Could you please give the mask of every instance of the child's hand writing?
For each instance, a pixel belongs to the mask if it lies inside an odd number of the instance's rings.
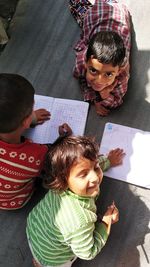
[[[118,222],[119,218],[119,212],[117,208],[114,203],[114,200],[113,202],[110,207],[109,205],[107,209],[107,210],[104,215],[102,219],[102,223],[103,222],[106,224],[107,228],[107,233],[109,234],[110,232],[111,224],[113,224],[117,222]]]
[[[68,136],[72,134],[72,130],[70,126],[66,123],[65,123],[61,125],[60,124],[58,131],[59,131],[59,135],[62,136]]]
[[[125,157],[125,151],[124,153],[123,149],[117,148],[118,149],[114,149],[109,152],[108,156],[107,156],[110,162],[110,166],[113,167],[117,166],[118,165],[122,164],[123,160],[124,155]]]
[[[96,113],[99,115],[103,116],[107,116],[109,114],[110,110],[109,110],[103,106],[102,106],[100,102],[95,102],[94,105],[95,105]]]
[[[116,223],[119,219],[119,212],[117,208],[114,203],[114,200],[113,202],[110,207],[109,205],[107,209],[107,210],[104,216],[105,218],[105,216],[108,217],[106,216],[110,217],[111,221],[111,224]]]
[[[32,117],[32,124],[36,125],[37,124],[41,124],[45,122],[45,121],[50,119],[51,115],[51,113],[45,109],[39,109],[34,111],[33,110]]]

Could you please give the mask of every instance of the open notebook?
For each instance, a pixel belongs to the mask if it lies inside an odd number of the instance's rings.
[[[89,104],[85,102],[76,100],[72,100],[64,99],[49,97],[50,96],[35,95],[35,102],[34,109],[44,108],[51,112],[51,119],[45,122],[41,125],[37,125],[36,127],[28,129],[25,133],[24,135],[32,140],[37,143],[44,144],[53,143],[57,138],[59,136],[58,131],[58,126],[64,123],[68,123],[71,128],[72,128],[74,136],[75,135],[83,135],[84,133],[86,122],[88,112]]]
[[[110,123],[106,123],[101,143],[100,150],[100,154],[107,154],[111,149],[118,148],[123,148],[126,154],[123,160],[123,164],[119,166],[111,168],[105,173],[106,176],[120,180],[139,186],[150,188],[150,132],[146,132],[138,129],[128,127],[121,125]]]

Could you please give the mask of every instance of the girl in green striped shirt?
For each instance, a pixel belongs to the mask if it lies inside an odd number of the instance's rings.
[[[48,153],[46,162],[47,176],[46,184],[49,190],[45,196],[33,209],[30,213],[27,220],[27,235],[32,254],[34,258],[33,262],[35,267],[51,267],[55,266],[64,267],[70,267],[75,259],[78,257],[85,260],[93,259],[102,249],[106,242],[110,232],[111,224],[118,221],[119,212],[114,203],[108,207],[106,212],[100,221],[96,213],[96,206],[95,201],[99,193],[99,188],[102,181],[103,175],[100,165],[99,149],[97,144],[91,138],[85,137],[72,137],[59,137],[51,147],[51,149]],[[113,166],[120,164],[124,154],[121,149],[117,149],[108,155],[109,165]],[[103,166],[108,164],[104,164],[104,157],[102,163]]]

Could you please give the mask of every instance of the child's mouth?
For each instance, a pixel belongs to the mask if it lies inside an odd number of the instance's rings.
[[[93,190],[99,188],[99,184],[98,184],[88,187],[88,190]]]
[[[100,91],[104,89],[107,85],[105,84],[106,85],[102,84],[97,84],[93,83],[92,85],[93,89]]]

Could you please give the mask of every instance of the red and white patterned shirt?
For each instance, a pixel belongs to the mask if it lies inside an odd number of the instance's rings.
[[[33,143],[30,140],[26,139],[23,143],[19,144],[12,144],[6,143],[0,140],[0,209],[10,210],[14,209],[18,209],[25,205],[31,197],[34,191],[34,185],[35,177],[39,176],[42,169],[46,153],[48,149],[46,145],[42,145]]]
[[[114,88],[110,95],[107,99],[100,101],[103,106],[110,108],[114,108],[122,104],[122,99],[125,94],[127,90],[127,86],[129,77],[129,57],[131,45],[130,19],[129,13],[125,5],[117,3],[117,1],[113,0],[112,3],[107,3],[112,1],[102,0],[96,0],[94,5],[87,10],[84,17],[81,38],[77,43],[75,47],[76,55],[76,62],[74,70],[74,76],[79,79],[80,84],[83,92],[85,101],[92,101],[96,99],[99,94],[95,91],[87,84],[85,76],[86,72],[85,67],[85,58],[87,50],[89,39],[91,39],[94,34],[101,31],[114,31],[118,33],[123,39],[126,50],[125,68],[123,70],[116,78],[114,84]]]

